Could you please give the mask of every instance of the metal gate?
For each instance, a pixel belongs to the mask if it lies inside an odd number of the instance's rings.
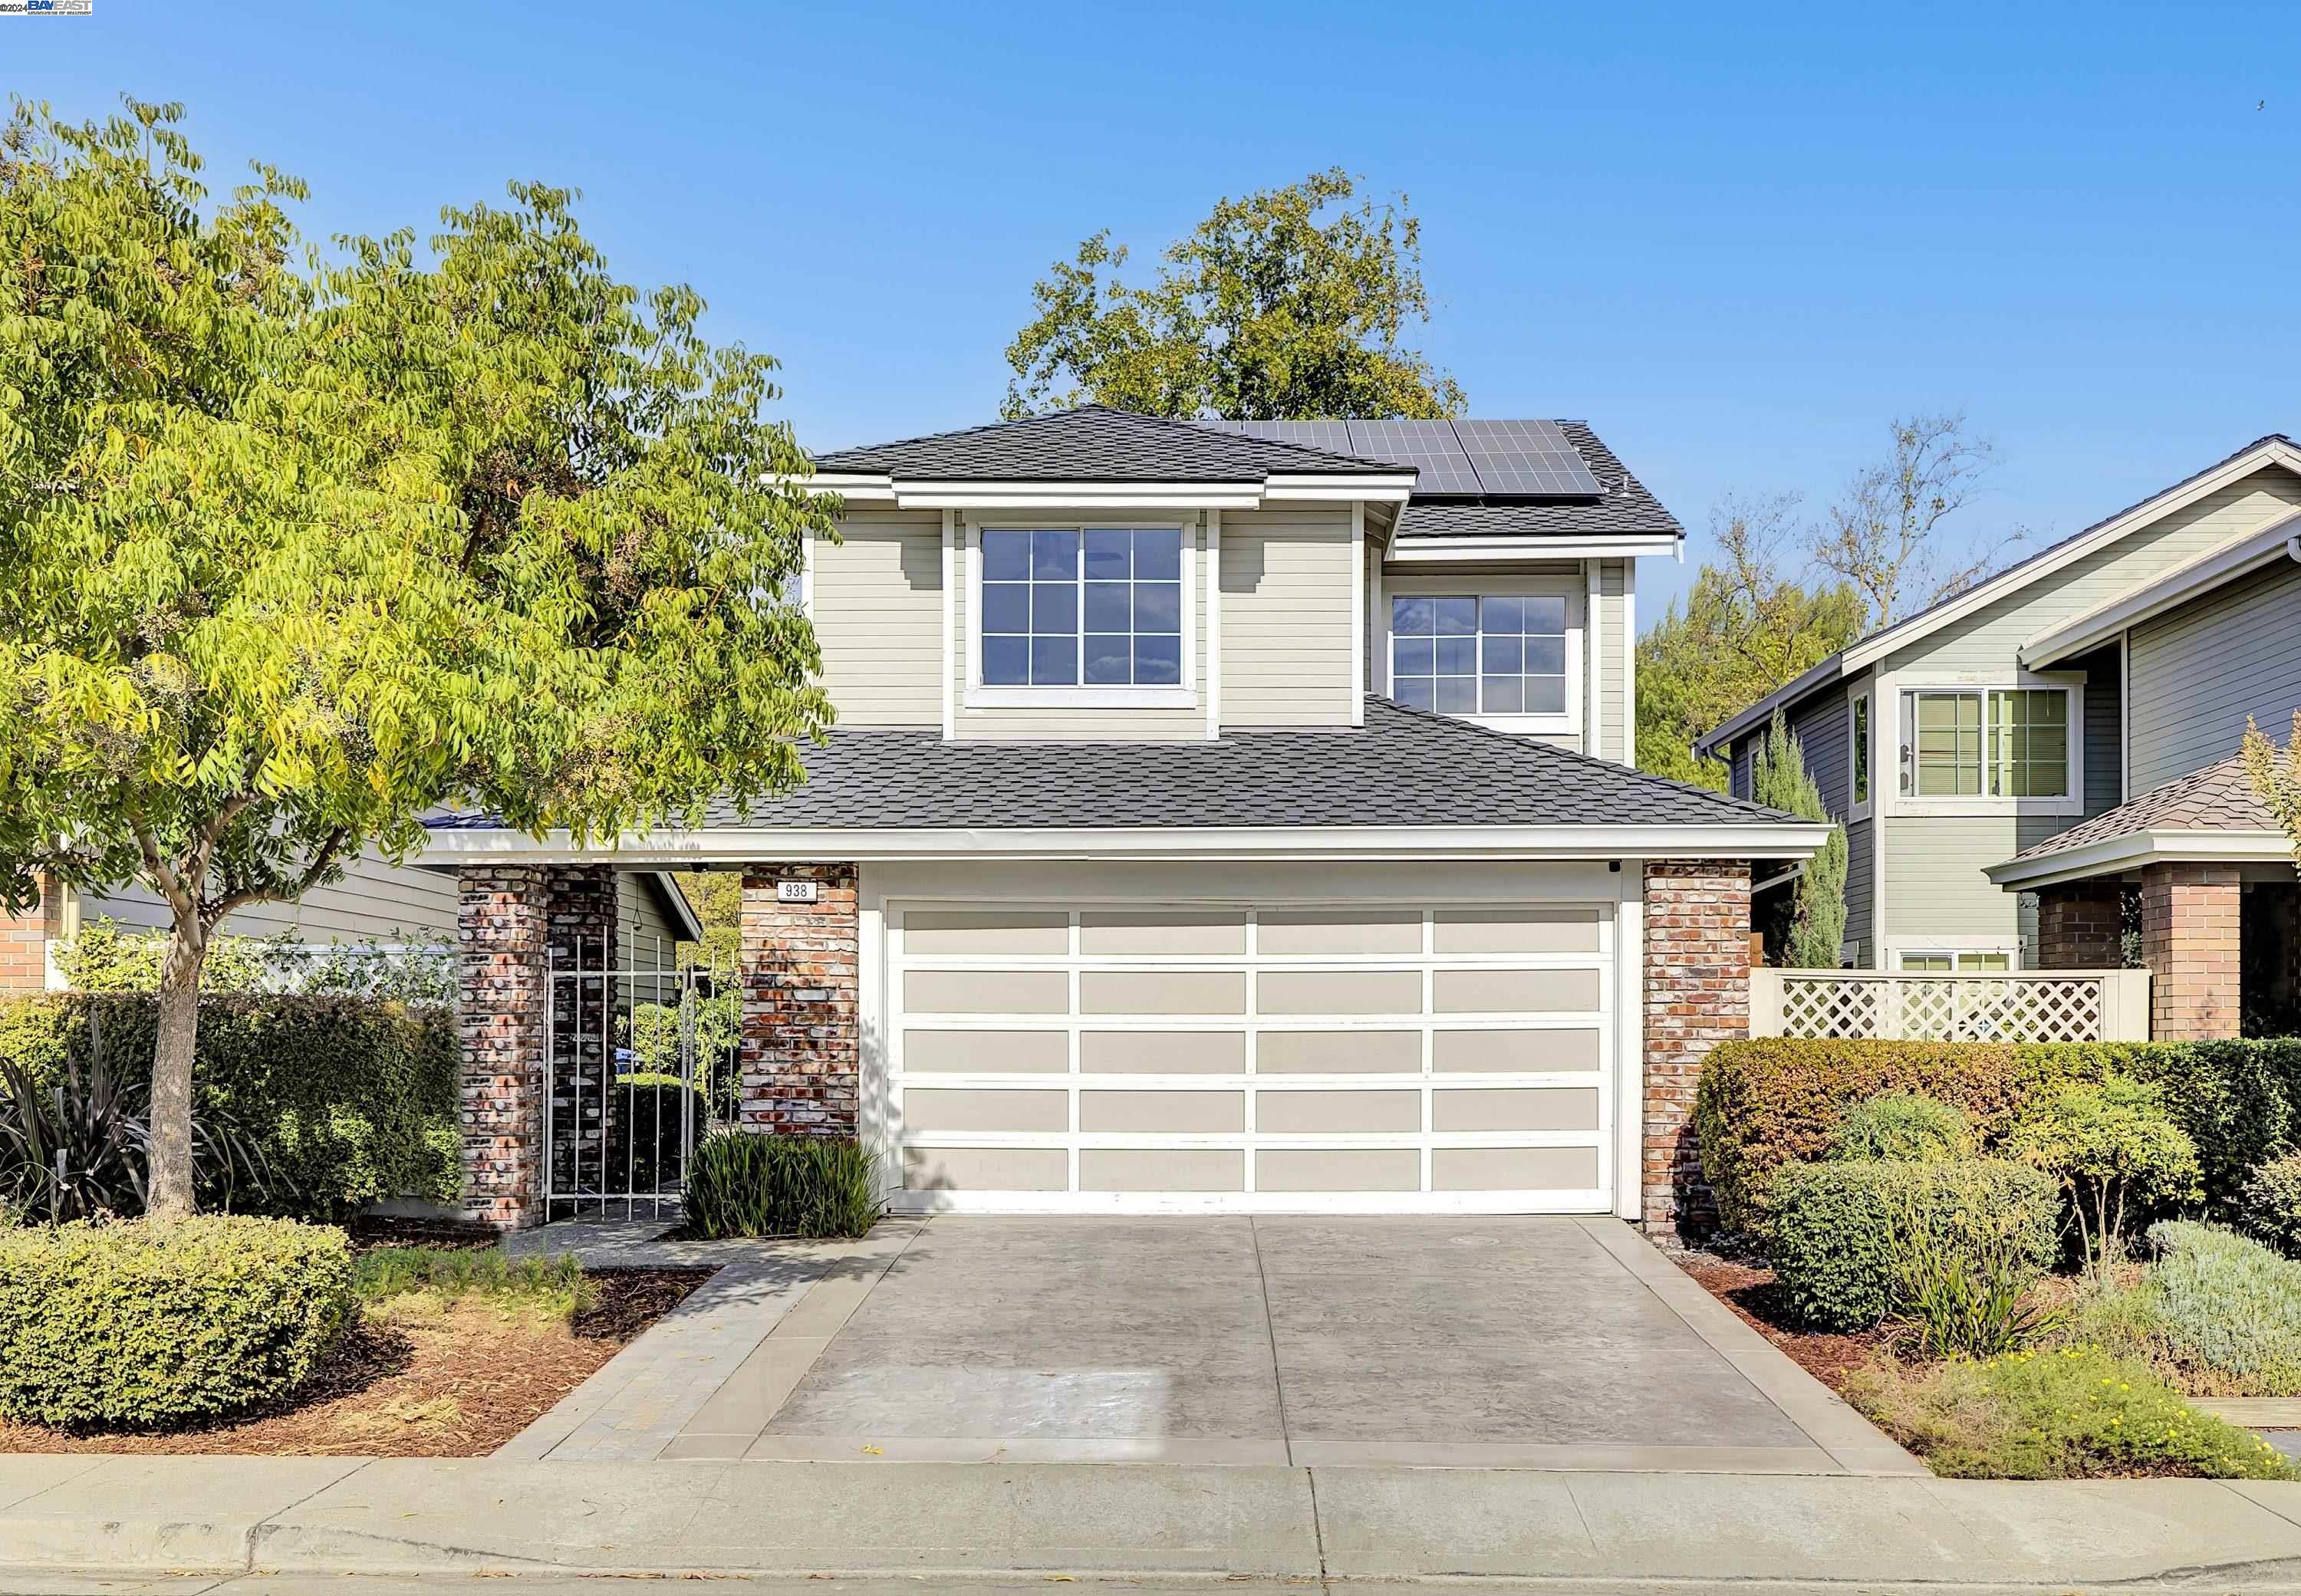
[[[545,1096],[546,1217],[673,1217],[680,1212],[687,1163],[696,1146],[715,1129],[736,1123],[740,1101],[741,982],[733,972],[699,968],[593,968],[560,959],[556,949],[550,961],[545,1038],[548,1088]]]

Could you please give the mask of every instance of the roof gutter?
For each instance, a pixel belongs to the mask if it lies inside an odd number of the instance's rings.
[[[2231,863],[2293,863],[2295,845],[2281,831],[2237,831],[2151,830],[2127,833],[2029,858],[2012,858],[1983,868],[1985,875],[2004,891],[2022,891],[2136,869],[2148,864],[2165,861]]]
[[[612,864],[647,869],[701,867],[707,864],[850,862],[972,858],[1071,860],[1436,860],[1588,861],[1628,858],[1807,858],[1824,846],[1832,828],[1825,823],[1753,822],[1694,826],[1609,824],[1520,826],[946,828],[792,827],[654,831],[605,842],[576,844],[563,831],[538,839],[504,829],[440,829],[410,862],[436,869],[501,862]]]

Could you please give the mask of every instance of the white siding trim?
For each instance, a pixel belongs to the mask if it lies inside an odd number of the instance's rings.
[[[1603,702],[1602,686],[1603,649],[1599,646],[1599,621],[1602,601],[1601,562],[1592,557],[1582,562],[1585,589],[1585,625],[1590,643],[1586,651],[1585,692],[1586,700],[1581,744],[1583,753],[1602,757]]]
[[[957,512],[946,508],[941,514],[942,647],[941,690],[942,738],[948,741],[956,739],[958,698],[954,658],[956,648],[958,572]]]
[[[1614,973],[1619,989],[1615,1025],[1601,1044],[1611,1047],[1619,1101],[1615,1112],[1614,1190],[1616,1216],[1627,1220],[1642,1218],[1644,1107],[1643,1066],[1644,1046],[1643,1003],[1643,868],[1638,861],[1627,861],[1620,870],[1616,925]]]
[[[1622,698],[1625,707],[1625,720],[1621,734],[1622,763],[1636,769],[1636,561],[1632,559],[1623,562],[1622,664],[1623,678]]]
[[[1208,739],[1215,740],[1220,737],[1221,715],[1220,668],[1222,642],[1220,569],[1221,509],[1210,508],[1206,511],[1206,556],[1203,580],[1205,588],[1206,641],[1205,690]]]
[[[2060,690],[2067,696],[2066,795],[2056,798],[2012,798],[1984,795],[1925,797],[1900,791],[1904,769],[1899,741],[1895,745],[1894,783],[1899,812],[1914,815],[1980,816],[2002,815],[2044,816],[2082,815],[2085,807],[2084,776],[2086,767],[2084,742],[2085,679],[2081,673],[2021,673],[2009,677],[2004,673],[1964,678],[1917,675],[1902,680],[1899,694],[1963,693],[1982,695],[1982,771],[1989,769],[1987,698],[1990,693],[2028,690]],[[1873,764],[1872,790],[1877,791],[1877,770]],[[1909,768],[1914,783],[1914,761]]]
[[[1362,619],[1366,614],[1366,570],[1367,550],[1365,501],[1351,501],[1351,613],[1352,616],[1350,705],[1350,725],[1364,725],[1367,636]]]
[[[2118,634],[2119,694],[2120,698],[2120,805],[2130,800],[2132,696],[2129,657],[2131,630],[2129,626]]]

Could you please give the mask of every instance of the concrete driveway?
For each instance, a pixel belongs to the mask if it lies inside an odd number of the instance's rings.
[[[941,1218],[882,1227],[856,1267],[832,1268],[814,1282],[663,1450],[664,1458],[1091,1461],[1907,1473],[1912,1461],[1615,1220],[1560,1218]]]

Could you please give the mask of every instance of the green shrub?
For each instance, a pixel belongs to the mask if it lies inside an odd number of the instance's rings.
[[[857,1237],[866,1233],[883,1211],[874,1159],[856,1140],[729,1132],[710,1137],[697,1147],[688,1166],[684,1191],[686,1226],[697,1236],[714,1239],[733,1236]]]
[[[2177,1376],[2188,1389],[2230,1396],[2289,1397],[2301,1395],[2301,1266],[2228,1230],[2188,1222],[2163,1222],[2151,1228],[2147,1236],[2158,1257],[2132,1289],[2098,1292],[2081,1303],[2072,1333],[2146,1358]]]
[[[1921,1269],[1938,1270],[1952,1262],[1977,1280],[1995,1270],[2009,1272],[2025,1287],[2043,1273],[2054,1256],[2060,1204],[2052,1181],[2032,1170],[1995,1160],[1927,1161],[1845,1161],[1792,1166],[1777,1174],[1772,1192],[1771,1259],[1795,1308],[1808,1323],[1834,1331],[1862,1331],[1910,1307]]]
[[[566,1253],[555,1258],[514,1258],[499,1248],[409,1247],[377,1248],[356,1256],[353,1265],[353,1286],[361,1301],[380,1305],[417,1293],[448,1302],[475,1296],[565,1323],[594,1301],[596,1293],[575,1257]]]
[[[1853,1371],[1846,1395],[1860,1410],[1924,1458],[1936,1475],[1969,1478],[2054,1479],[2140,1475],[2274,1480],[2301,1478],[2277,1450],[2253,1433],[2191,1408],[2144,1365],[2089,1346],[2018,1352],[1985,1360],[1954,1358],[1916,1369],[1887,1360]]]
[[[2301,1258],[2301,1153],[2286,1153],[2268,1160],[2253,1172],[2240,1191],[2240,1224],[2247,1233],[2287,1257]]]
[[[299,1194],[296,1216],[334,1220],[377,1199],[405,1195],[452,1203],[459,1194],[459,1046],[452,1009],[410,1007],[358,999],[272,996],[214,996],[203,999],[195,1074],[198,1113],[236,1124],[285,1191]],[[147,1079],[155,1031],[155,1002],[147,995],[71,996],[0,1000],[0,1062],[18,1062],[39,1078],[56,1080],[67,1052],[85,1049],[92,1011],[113,1065]]]
[[[0,1233],[0,1416],[62,1428],[167,1425],[225,1415],[289,1391],[305,1378],[346,1320],[353,1304],[350,1255],[344,1234],[335,1229],[241,1216],[201,1216],[176,1220],[29,1227]]]
[[[2040,1092],[2027,1106],[2004,1145],[2005,1155],[2053,1175],[2068,1193],[2091,1268],[2098,1282],[2121,1251],[2129,1212],[2198,1196],[2195,1143],[2165,1113],[2156,1087],[2113,1072],[2096,1082],[2066,1082]]]
[[[1953,1106],[1918,1093],[1891,1091],[1855,1103],[1842,1114],[1831,1133],[1829,1157],[1840,1160],[1934,1161],[1971,1157],[1971,1126],[1964,1112]]]
[[[2242,1187],[2257,1166],[2301,1140],[2301,1040],[2171,1043],[2010,1044],[1753,1038],[1719,1044],[1704,1061],[1694,1117],[1703,1170],[1727,1227],[1761,1236],[1767,1179],[1783,1165],[1825,1157],[1837,1123],[1849,1106],[1887,1092],[1915,1092],[1951,1104],[1968,1116],[1979,1150],[1989,1153],[2010,1130],[2021,1102],[2042,1089],[2119,1072],[2158,1088],[2165,1111],[2195,1143],[2207,1212],[2233,1220],[2239,1210]]]

